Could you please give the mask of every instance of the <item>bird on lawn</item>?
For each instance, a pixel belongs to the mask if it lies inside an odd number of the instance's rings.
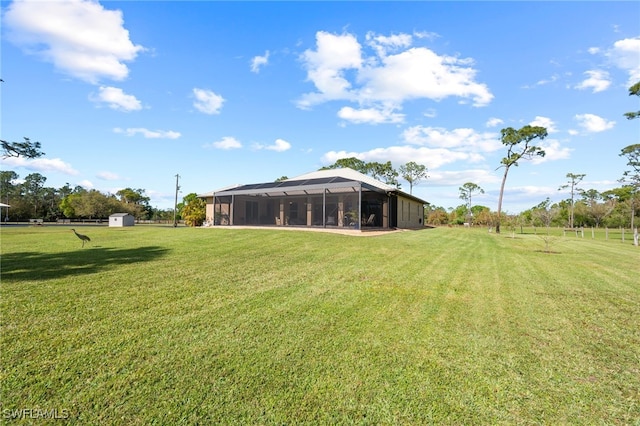
[[[71,229],[78,238],[82,240],[82,247],[84,247],[84,243],[86,242],[90,242],[91,240],[88,236],[81,234],[77,233],[75,229]]]

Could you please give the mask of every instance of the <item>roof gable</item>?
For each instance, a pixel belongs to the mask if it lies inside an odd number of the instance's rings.
[[[379,181],[372,177],[359,172],[350,168],[339,168],[335,169],[328,169],[311,172],[288,179],[288,181],[294,181],[312,179],[318,179],[332,177],[338,177],[354,181],[358,181],[380,189],[386,191],[396,191],[397,188]]]

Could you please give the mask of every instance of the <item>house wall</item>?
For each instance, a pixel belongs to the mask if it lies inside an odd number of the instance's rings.
[[[215,202],[213,197],[207,197],[203,199],[206,201],[205,220],[208,224],[219,225],[229,225],[231,220],[230,216],[231,206],[230,207],[231,197],[216,197]]]
[[[410,199],[399,196],[397,198],[397,227],[404,229],[419,228],[424,226],[424,206],[423,204]]]
[[[213,197],[205,197],[204,200],[206,204],[205,211],[205,222],[209,223],[213,223],[214,217],[214,210]]]

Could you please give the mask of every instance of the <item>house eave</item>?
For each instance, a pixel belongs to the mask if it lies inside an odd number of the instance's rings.
[[[396,191],[391,191],[387,192],[391,195],[394,195],[409,199],[416,202],[424,204],[429,204],[428,202],[420,198],[404,192],[399,190],[394,190]]]

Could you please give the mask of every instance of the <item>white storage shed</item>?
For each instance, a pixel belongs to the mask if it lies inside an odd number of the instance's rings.
[[[128,213],[116,213],[109,216],[109,227],[117,227],[134,226],[135,222],[134,216]]]

